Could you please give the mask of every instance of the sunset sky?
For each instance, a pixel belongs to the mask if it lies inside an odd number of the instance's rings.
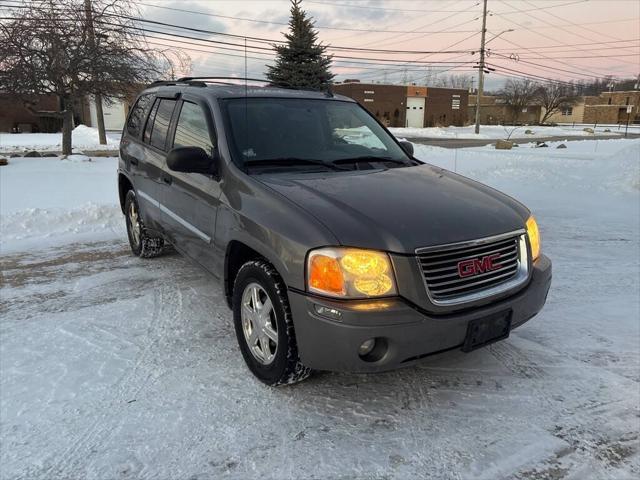
[[[428,83],[439,76],[452,74],[475,75],[474,64],[478,59],[482,14],[482,0],[303,0],[303,7],[314,20],[322,43],[331,46],[337,79],[358,78],[363,81]],[[497,88],[510,76],[529,76],[533,78],[584,81],[607,75],[623,78],[636,77],[640,72],[640,0],[488,0],[487,39],[500,35],[488,43],[489,55],[487,61],[496,71],[487,76],[487,88]],[[289,0],[186,0],[182,1],[144,0],[137,3],[145,19],[219,33],[239,35],[235,37],[181,30],[165,26],[148,26],[156,31],[149,40],[158,46],[171,45],[182,49],[191,57],[194,75],[243,76],[245,65],[243,36],[254,37],[247,41],[247,75],[262,77],[274,54],[268,50],[270,44],[259,39],[282,40],[289,16]],[[168,31],[206,41],[162,35],[157,31]],[[373,52],[346,48],[391,50],[396,52]]]

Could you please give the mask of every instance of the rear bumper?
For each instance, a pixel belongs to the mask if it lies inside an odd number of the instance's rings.
[[[464,342],[468,323],[473,320],[501,312],[512,311],[512,328],[522,325],[540,311],[544,304],[550,287],[552,274],[551,261],[542,255],[535,263],[530,281],[526,287],[510,297],[484,306],[445,315],[436,315],[425,312],[402,298],[397,298],[358,302],[333,301],[290,291],[289,296],[301,360],[308,367],[319,370],[366,372],[384,371],[411,364],[429,355],[461,347]],[[365,361],[358,354],[358,347],[365,341],[372,338],[384,339],[387,347],[383,355],[375,361]],[[317,314],[317,305],[340,311],[339,320]]]

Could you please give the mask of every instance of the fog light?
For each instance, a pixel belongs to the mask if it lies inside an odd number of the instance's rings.
[[[369,354],[374,348],[376,343],[376,339],[368,339],[362,343],[358,349],[358,354],[362,357],[363,357]]]
[[[330,318],[337,320],[340,320],[342,313],[337,309],[314,304],[314,308],[317,314]]]

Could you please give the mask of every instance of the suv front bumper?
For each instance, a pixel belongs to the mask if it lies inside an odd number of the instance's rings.
[[[537,314],[545,303],[552,276],[551,261],[542,255],[534,263],[531,278],[526,287],[509,297],[483,306],[443,315],[430,314],[401,298],[360,301],[337,301],[308,295],[290,290],[289,295],[300,358],[305,365],[313,369],[337,371],[368,372],[384,371],[411,364],[427,356],[462,347],[470,321],[499,313],[511,311],[511,329],[520,326]],[[358,355],[358,348],[365,341],[372,338],[383,339],[387,349],[377,361],[365,361]],[[317,313],[317,306],[329,308],[339,312],[339,319],[332,319]]]

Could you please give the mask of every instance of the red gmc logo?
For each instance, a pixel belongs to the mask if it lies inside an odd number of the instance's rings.
[[[500,254],[494,254],[478,258],[461,261],[457,263],[459,277],[463,278],[495,270],[502,268],[502,265],[496,262],[500,258]]]

